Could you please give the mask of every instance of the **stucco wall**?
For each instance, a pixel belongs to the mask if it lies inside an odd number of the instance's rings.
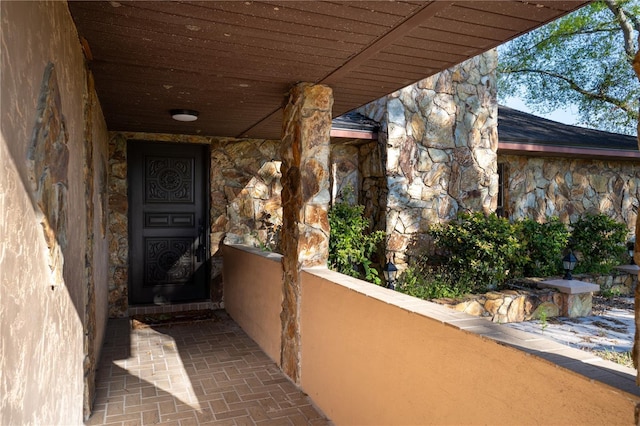
[[[85,116],[87,101],[87,79],[84,60],[76,31],[65,2],[1,2],[0,7],[1,24],[0,83],[2,106],[0,142],[0,328],[0,424],[81,424],[83,415],[84,357],[83,338],[87,299],[87,271],[85,267],[88,240],[87,211]],[[37,122],[45,70],[49,64],[54,65],[48,87],[53,115]],[[56,132],[62,145],[56,162],[48,148],[30,150],[35,140],[53,141],[49,131]],[[103,240],[93,247],[95,272],[100,273],[107,267]],[[97,124],[94,128],[96,134],[104,134],[104,122],[98,107],[92,115]],[[102,310],[95,324],[98,338],[91,343],[99,345],[105,324]],[[104,139],[95,138],[94,155],[105,155]],[[96,296],[104,300],[103,280],[98,278]],[[37,126],[44,130],[37,139],[34,130]],[[47,182],[37,180],[47,174]],[[63,198],[47,198],[56,193]],[[43,231],[50,232],[47,240]]]
[[[586,213],[603,213],[620,222],[626,223],[630,231],[630,236],[634,234],[640,195],[640,164],[634,161],[606,161],[595,159],[582,159],[542,157],[510,156],[500,155],[499,162],[506,164],[505,205],[506,216],[515,219],[529,218],[542,221],[548,216],[557,216],[565,223],[572,223]]]
[[[417,299],[334,272],[322,267],[302,269],[300,309],[301,363],[300,383],[303,390],[335,424],[505,424],[565,424],[631,424],[638,397],[584,376],[560,365],[583,364],[576,369],[599,379],[596,367],[572,358],[572,348],[548,348],[559,365],[535,355],[535,349],[519,349],[499,343],[502,326],[468,316],[429,302]],[[273,357],[280,343],[279,316],[283,305],[275,290],[282,291],[282,277],[279,263],[252,247],[224,247],[225,285],[234,288],[232,315],[255,341]],[[545,351],[543,341],[530,346]],[[480,329],[484,336],[461,328]],[[524,335],[513,341],[529,342]]]
[[[108,183],[107,179],[108,145],[108,132],[97,96],[92,92],[90,99],[91,140],[93,144],[93,163],[91,167],[93,171],[93,213],[92,235],[90,239],[93,243],[93,251],[92,274],[94,283],[95,305],[95,317],[96,323],[94,343],[94,353],[98,362],[108,318],[108,269],[109,247],[107,235],[108,219]]]
[[[416,299],[411,303],[412,311],[400,307],[396,300],[411,298],[322,268],[303,270],[301,314],[302,355],[301,382],[302,388],[335,424],[488,424],[497,425],[552,424],[557,425],[628,424],[633,422],[635,398],[528,354],[446,324],[440,320],[416,312],[447,309],[443,307],[428,307],[429,302]]]
[[[247,247],[238,247],[222,245],[224,256],[225,308],[230,315],[243,329],[265,352],[271,359],[280,365],[281,327],[280,315],[283,298],[281,255],[265,252]]]

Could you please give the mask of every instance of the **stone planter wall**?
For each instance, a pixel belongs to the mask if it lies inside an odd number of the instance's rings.
[[[498,186],[497,163],[497,110],[495,76],[497,57],[495,51],[490,51],[451,69],[407,87],[361,108],[359,112],[381,123],[380,141],[386,145],[385,171],[388,194],[385,227],[388,237],[387,252],[393,255],[394,262],[402,270],[412,256],[418,255],[428,247],[429,243],[426,233],[430,225],[453,219],[459,211],[483,211],[488,213],[495,210]]]
[[[565,223],[572,223],[586,213],[603,213],[618,221],[626,223],[630,231],[630,236],[634,235],[640,194],[640,164],[632,161],[607,161],[584,159],[512,156],[499,156],[498,161],[506,165],[505,209],[508,217],[515,219],[530,218],[541,221],[550,216],[557,216]]]
[[[548,318],[559,316],[567,316],[572,318],[591,315],[592,306],[592,293],[565,294],[552,289],[514,289],[510,290],[496,291],[478,295],[471,295],[461,300],[457,300],[445,298],[434,300],[434,302],[471,315],[487,318],[494,322],[500,323],[521,322],[543,317]],[[581,274],[572,276],[575,280],[599,284],[601,291],[608,291],[621,295],[633,296],[637,282],[637,274],[620,271],[615,271],[607,275],[599,275]],[[535,287],[540,278],[519,280],[527,287]]]
[[[503,323],[521,322],[536,319],[564,316],[572,318],[591,315],[592,309],[592,293],[568,294],[561,293],[551,289],[546,290],[511,290],[495,291],[484,294],[468,296],[465,300],[439,299],[433,301],[461,312],[490,319],[492,322]]]
[[[610,292],[614,294],[625,295],[629,295],[633,296],[637,282],[637,274],[632,274],[620,271],[615,271],[607,275],[595,275],[583,274],[573,275],[574,279],[587,282],[598,284],[602,291]]]
[[[491,292],[480,295],[472,295],[464,300],[442,299],[434,300],[437,304],[442,304],[458,311],[490,319],[492,322],[501,323],[521,322],[542,317],[554,317],[559,316],[563,309],[564,295],[554,290],[505,290]]]

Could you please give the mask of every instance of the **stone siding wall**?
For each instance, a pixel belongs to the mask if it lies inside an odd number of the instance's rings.
[[[542,221],[551,216],[558,216],[564,223],[572,223],[585,213],[603,213],[618,221],[626,223],[630,230],[630,237],[635,232],[636,220],[640,195],[640,164],[632,161],[608,161],[584,159],[513,156],[500,156],[498,160],[506,165],[505,206],[506,215],[514,219],[529,218]]]
[[[230,244],[245,244],[277,251],[279,246],[279,236],[282,220],[280,169],[279,141],[263,140],[244,140],[222,139],[211,145],[211,207],[210,214],[212,223],[211,236],[211,251],[213,255],[218,253],[222,240]]]
[[[105,169],[95,168],[107,152],[104,120],[99,109],[91,105],[95,96],[90,84],[78,35],[65,2],[0,2],[1,27],[0,86],[3,112],[0,118],[0,298],[2,302],[0,316],[0,375],[0,424],[81,424],[92,394],[90,389],[96,354],[105,325],[104,317],[95,304],[106,294],[104,283],[97,274],[105,270],[107,263],[105,241],[97,225],[104,219],[99,189],[85,179],[105,182]]]
[[[279,149],[280,141],[220,139],[211,144],[210,190],[211,248],[211,296],[213,302],[222,302],[223,298],[221,242],[247,244],[279,252],[282,218]]]
[[[339,139],[333,139],[331,146],[331,168],[330,172],[331,176],[332,204],[343,200],[353,204],[360,204],[365,207],[364,212],[365,217],[369,218],[374,229],[385,229],[385,218],[387,190],[382,158],[383,146],[377,141],[350,141],[344,142]]]
[[[280,141],[205,137],[199,136],[139,133],[132,132],[112,132],[109,144],[109,242],[110,246],[109,281],[109,316],[114,317],[128,316],[128,211],[127,188],[127,140],[145,140],[161,142],[206,144],[210,146],[210,238],[211,300],[219,305],[223,301],[222,286],[222,264],[220,245],[223,241],[230,244],[246,244],[280,253],[280,238],[282,222]],[[353,187],[359,197],[358,202],[366,205],[368,217],[377,217],[377,223],[381,223],[384,212],[379,206],[385,195],[384,182],[380,159],[380,148],[377,142],[357,141],[350,145],[344,144],[338,139],[331,144],[332,163],[330,170],[337,194],[347,184]]]
[[[394,262],[402,269],[411,256],[417,255],[428,247],[426,232],[431,224],[452,220],[459,211],[494,211],[496,206],[498,185],[497,164],[497,109],[495,72],[497,57],[495,50],[466,61],[462,64],[393,93],[360,109],[361,113],[381,123],[381,142],[386,143],[385,170],[388,191],[386,211],[387,252],[393,255]]]
[[[110,221],[109,226],[110,256],[109,279],[109,316],[114,317],[128,316],[128,249],[127,144],[129,140],[141,140],[162,142],[206,144],[210,146],[210,246],[211,300],[220,307],[222,302],[222,263],[220,245],[223,240],[232,243],[242,243],[276,250],[282,218],[282,211],[280,203],[280,166],[278,150],[279,141],[238,139],[195,136],[128,132],[113,132],[110,139],[109,178]]]

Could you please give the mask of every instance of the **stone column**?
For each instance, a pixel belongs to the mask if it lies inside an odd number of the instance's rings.
[[[402,272],[412,259],[431,249],[431,239],[428,235],[429,226],[447,222],[455,218],[458,212],[495,212],[498,189],[497,158],[498,145],[496,83],[497,52],[492,50],[397,91],[382,99],[361,107],[358,111],[382,124],[387,129],[386,138],[386,171],[388,195],[386,207],[387,256],[393,256],[393,261]]]
[[[330,87],[308,83],[299,83],[290,90],[288,102],[284,110],[281,156],[283,224],[281,237],[282,241],[284,278],[283,289],[284,298],[281,313],[282,329],[281,368],[295,383],[299,383],[300,365],[300,344],[299,321],[300,291],[300,270],[304,267],[326,265],[328,257],[329,229],[328,216],[328,207],[330,199],[329,184],[329,149],[333,96]]]

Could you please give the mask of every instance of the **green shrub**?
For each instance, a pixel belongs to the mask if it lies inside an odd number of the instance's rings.
[[[412,296],[428,299],[447,297],[455,298],[468,293],[477,293],[502,286],[506,281],[523,275],[543,277],[562,274],[562,258],[566,248],[570,245],[582,255],[574,272],[606,273],[615,265],[625,262],[627,228],[625,224],[618,223],[604,215],[586,215],[574,224],[572,233],[557,217],[549,218],[545,224],[528,219],[513,223],[494,214],[486,216],[481,213],[469,214],[463,213],[458,215],[457,219],[446,224],[438,224],[431,227],[429,233],[434,239],[437,254],[429,258],[424,255],[412,263],[399,279],[397,289]]]
[[[564,223],[563,223],[556,217],[551,217],[544,223],[538,223],[536,220],[526,219],[518,223],[522,236],[522,241],[526,255],[526,263],[524,266],[524,275],[531,277],[545,277],[559,274],[562,270],[562,262],[563,252],[567,246],[569,235],[569,231]]]
[[[471,292],[473,288],[473,282],[467,277],[461,277],[454,278],[446,265],[428,265],[425,257],[410,265],[401,276],[396,287],[396,290],[409,295],[423,299],[452,298],[456,298]]]
[[[345,202],[341,202],[334,205],[329,212],[329,221],[331,229],[329,244],[329,257],[328,262],[330,268],[347,275],[366,280],[379,285],[383,283],[371,257],[377,252],[379,244],[383,241],[385,235],[383,231],[369,232],[370,224],[363,214],[365,206],[357,205],[351,205]]]
[[[493,214],[486,216],[481,213],[468,214],[464,213],[458,215],[457,219],[446,224],[437,224],[432,226],[429,231],[441,253],[444,257],[446,266],[453,281],[470,279],[474,284],[472,291],[481,292],[502,286],[508,279],[521,275],[525,259],[524,245],[520,238],[518,227],[510,223],[507,219],[501,218]]]
[[[628,230],[625,224],[617,222],[603,214],[587,214],[574,223],[571,236],[572,248],[581,255],[575,269],[574,273],[607,273],[611,271],[612,267],[625,262],[626,242]]]

